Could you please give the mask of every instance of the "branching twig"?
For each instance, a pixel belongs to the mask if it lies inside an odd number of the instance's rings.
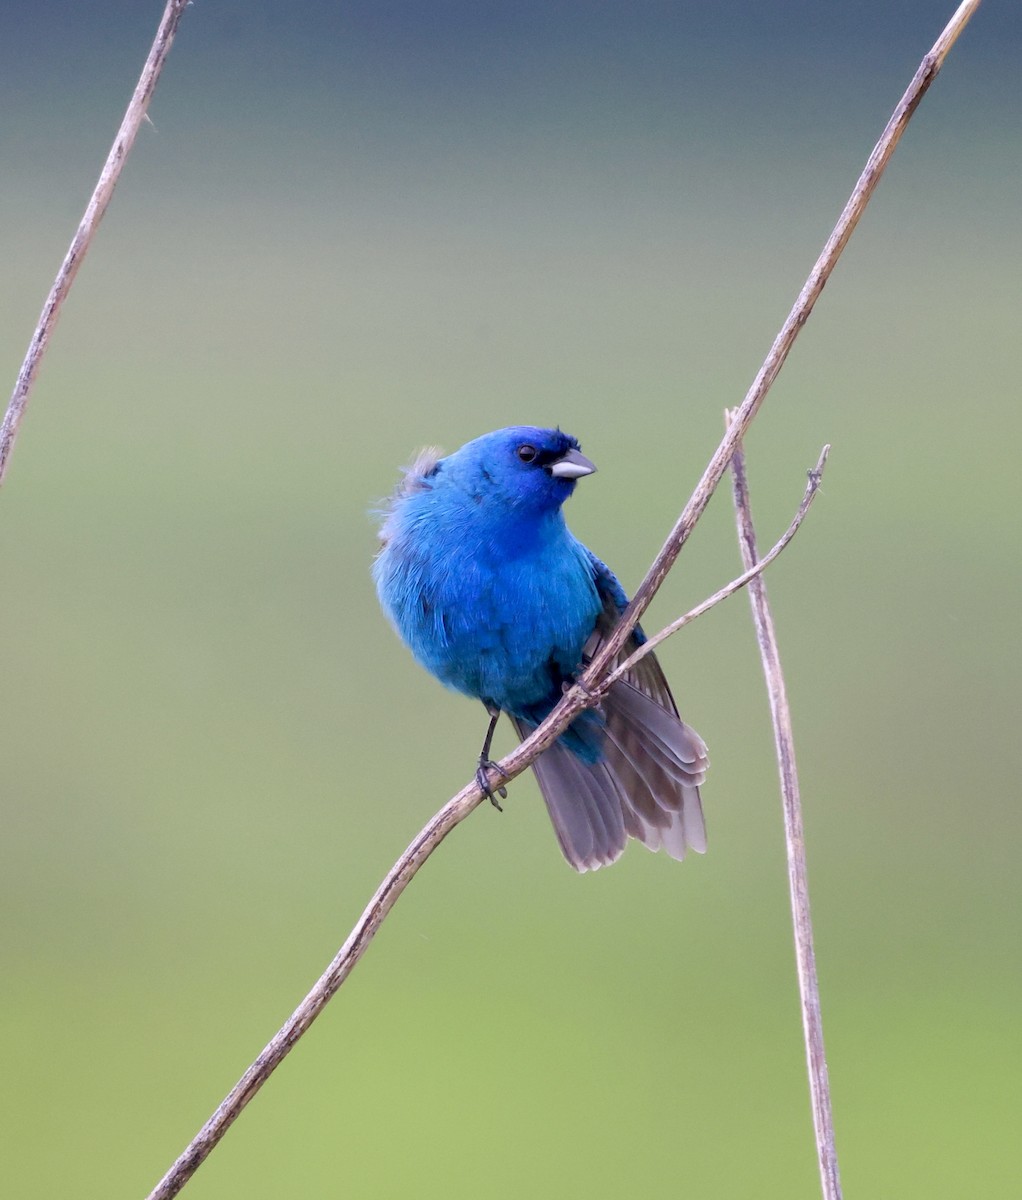
[[[449,801],[419,833],[382,882],[345,944],[293,1014],[253,1063],[154,1190],[148,1200],[168,1200],[180,1190],[252,1098],[349,975],[389,911],[421,865],[453,828],[478,806],[484,796],[474,781]],[[815,468],[809,472],[809,482],[795,518],[770,553],[732,582],[653,637],[603,683],[587,701],[592,704],[624,670],[665,639],[755,579],[793,539],[816,495],[830,446],[826,446]],[[500,778],[505,783],[525,770],[543,748],[557,738],[563,726],[551,726],[548,721],[501,763]]]
[[[748,589],[769,698],[781,787],[790,895],[810,1093],[821,1183],[824,1200],[841,1200],[841,1195],[812,931],[800,794],[790,712],[774,624],[767,596],[765,579],[758,575],[750,581]],[[748,572],[759,562],[742,450],[739,443],[732,460],[733,492],[742,561]],[[733,421],[735,413],[728,411],[725,422]]]
[[[806,489],[798,510],[787,530],[767,554],[753,564],[742,574],[693,609],[678,618],[651,637],[610,673],[597,688],[599,694],[603,695],[613,683],[629,671],[643,658],[669,637],[751,582],[771,564],[791,541],[801,525],[818,492],[824,468],[831,448],[829,444],[823,447],[816,467],[809,471]]]
[[[490,777],[493,787],[520,774],[559,736],[575,716],[597,700],[595,692],[634,625],[649,604],[705,508],[768,391],[849,238],[911,116],[939,70],[948,51],[979,4],[979,0],[966,0],[922,63],[873,152],[837,224],[733,422],[624,617],[575,688],[570,690],[543,724],[502,761]],[[176,1195],[344,980],[402,891],[435,848],[483,799],[476,783],[466,786],[428,823],[391,870],[337,957],[284,1027],[268,1045],[151,1194],[149,1200],[167,1200]]]
[[[10,454],[40,365],[62,306],[111,198],[122,169],[147,109],[182,16],[191,0],[168,0],[159,28],[138,82],[91,198],[46,300],[15,385],[0,431],[0,485],[4,479]]]

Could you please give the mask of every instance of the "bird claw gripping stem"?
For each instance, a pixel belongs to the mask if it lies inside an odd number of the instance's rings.
[[[603,689],[598,686],[594,688],[588,687],[581,677],[570,680],[565,680],[562,684],[562,695],[566,695],[577,688],[588,701],[588,707],[599,710],[602,706],[603,698]]]
[[[489,799],[491,803],[498,811],[503,812],[503,809],[497,798],[507,799],[507,789],[502,785],[497,788],[495,794],[489,783],[488,774],[491,768],[506,779],[510,778],[499,764],[485,756],[481,756],[475,777],[476,782],[485,796]]]

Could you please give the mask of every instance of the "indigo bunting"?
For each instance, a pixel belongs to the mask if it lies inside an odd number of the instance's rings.
[[[382,608],[417,660],[446,686],[482,701],[491,717],[476,776],[496,804],[486,782],[491,737],[501,711],[507,714],[522,739],[546,717],[621,616],[628,599],[613,572],[569,532],[561,509],[579,479],[596,471],[574,438],[561,431],[522,426],[502,429],[477,438],[444,458],[435,448],[421,451],[384,510],[373,574]],[[706,841],[699,791],[708,763],[702,738],[681,721],[661,667],[650,653],[608,691],[598,709],[585,710],[532,765],[567,863],[580,872],[612,863],[622,854],[629,836],[680,861],[688,850],[705,851]],[[625,657],[646,639],[637,627],[623,650]]]

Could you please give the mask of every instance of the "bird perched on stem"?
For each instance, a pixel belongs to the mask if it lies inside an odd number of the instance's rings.
[[[476,775],[492,802],[498,803],[487,785],[490,745],[500,712],[507,713],[522,739],[547,716],[623,613],[628,599],[613,572],[569,532],[561,509],[579,479],[596,471],[572,436],[560,431],[522,426],[502,429],[473,440],[445,458],[430,448],[414,460],[385,510],[373,572],[382,608],[419,662],[447,686],[482,701],[491,716]],[[616,861],[630,836],[680,861],[688,850],[705,851],[706,841],[699,791],[708,764],[703,739],[681,721],[660,665],[650,653],[609,689],[599,708],[584,711],[533,764],[564,857],[578,872]],[[637,627],[622,651],[625,657],[646,639]]]

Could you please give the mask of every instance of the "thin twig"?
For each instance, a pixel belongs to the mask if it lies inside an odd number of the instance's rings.
[[[806,489],[798,509],[789,527],[769,552],[743,573],[698,605],[650,637],[604,679],[596,690],[601,696],[615,682],[634,667],[639,661],[654,650],[665,640],[724,600],[743,588],[764,571],[779,555],[795,536],[817,495],[828,456],[831,448],[829,444],[823,447],[816,466],[808,472]]]
[[[750,581],[748,590],[769,698],[781,788],[790,896],[810,1094],[823,1200],[841,1200],[841,1194],[813,939],[800,793],[790,711],[774,625],[764,578],[759,575]],[[743,566],[749,571],[759,562],[742,450],[739,444],[732,459],[733,494]],[[733,420],[735,414],[726,411],[725,422]]]
[[[143,120],[182,16],[191,0],[168,0],[159,28],[126,112],[87,207],[45,302],[15,385],[0,431],[0,485],[4,479],[8,462],[33,385],[61,309],[98,226],[107,208],[124,164]]]
[[[920,67],[869,160],[838,223],[731,426],[621,622],[577,685],[564,696],[549,717],[490,772],[490,783],[494,787],[521,774],[582,710],[599,700],[596,692],[611,662],[655,594],[705,508],[741,440],[755,416],[851,234],[911,116],[938,71],[948,51],[980,2],[970,0],[962,5]],[[421,831],[389,873],[331,965],[288,1022],[271,1041],[147,1199],[168,1200],[179,1192],[262,1084],[276,1068],[353,968],[399,895],[436,847],[483,799],[479,786],[472,782],[451,799]]]

